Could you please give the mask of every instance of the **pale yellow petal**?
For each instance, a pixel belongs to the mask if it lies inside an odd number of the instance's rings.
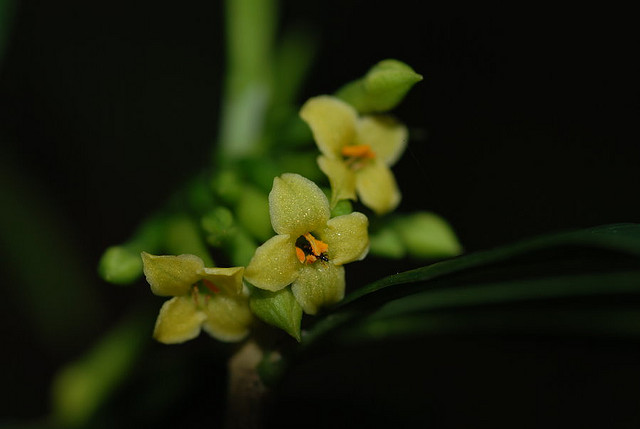
[[[144,273],[153,293],[162,296],[176,296],[183,295],[189,292],[191,286],[201,279],[199,272],[204,268],[203,260],[194,255],[164,256],[157,256],[142,252],[143,267]]]
[[[330,215],[329,203],[324,193],[315,183],[297,174],[287,173],[274,179],[273,187],[269,195],[269,201],[271,220],[274,230],[279,234],[290,234],[296,238],[304,233],[318,229],[325,225]]]
[[[354,261],[363,259],[367,254],[369,246],[368,231],[368,219],[364,214],[357,212],[333,218],[327,223],[327,227],[320,233],[320,237],[329,247],[327,255],[331,262],[336,265],[340,265]]]
[[[202,279],[211,283],[223,293],[232,296],[238,296],[242,294],[243,286],[242,282],[244,271],[244,267],[218,268],[219,267],[211,268],[205,268],[201,272]]]
[[[349,168],[347,166],[342,159],[334,159],[323,156],[319,156],[317,161],[320,168],[329,180],[331,188],[331,206],[333,207],[339,200],[346,199],[356,200],[355,181],[355,173]]]
[[[353,107],[337,98],[329,96],[320,96],[309,99],[303,106],[300,112],[300,116],[310,127],[317,145],[320,150],[325,156],[332,157],[340,157],[340,149],[347,144],[351,144],[355,136],[356,121],[358,116],[356,111]]]
[[[211,336],[221,341],[232,342],[239,341],[248,335],[252,319],[252,314],[249,308],[248,299],[238,298],[218,294],[211,297],[204,308],[207,318],[201,327]]]
[[[376,154],[377,158],[382,160],[386,165],[391,166],[398,160],[406,148],[408,137],[408,131],[406,127],[389,116],[378,115],[380,116],[366,116],[361,118],[358,122],[357,127],[356,144],[368,144]]]
[[[311,315],[316,314],[322,308],[338,302],[343,299],[345,291],[345,285],[344,268],[329,262],[318,261],[309,265],[304,265],[297,280],[292,285],[291,289],[297,301],[302,307],[304,312]]]
[[[375,160],[356,172],[356,189],[361,202],[378,214],[383,214],[391,211],[395,209],[401,200],[401,195],[392,172],[381,160]]]
[[[165,302],[161,308],[155,326],[153,337],[160,342],[167,344],[173,344],[185,342],[198,336],[200,332],[202,323],[206,320],[207,316],[204,312],[198,310],[193,298],[190,295],[173,298]]]
[[[298,276],[299,270],[302,265],[296,256],[295,249],[295,239],[288,235],[277,235],[270,239],[257,249],[249,264],[245,270],[244,276],[247,281],[253,285],[259,288],[271,291],[277,291],[292,283]]]

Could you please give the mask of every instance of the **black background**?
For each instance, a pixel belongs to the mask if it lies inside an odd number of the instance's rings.
[[[488,248],[541,233],[615,222],[637,222],[640,218],[637,189],[639,182],[637,31],[628,11],[522,5],[516,10],[445,11],[430,4],[398,0],[381,6],[361,1],[284,2],[280,23],[307,26],[320,40],[317,57],[299,99],[334,91],[342,84],[362,75],[374,62],[391,57],[404,61],[425,77],[395,112],[414,132],[409,148],[394,170],[405,196],[399,210],[432,209],[450,221],[468,251]],[[2,155],[40,189],[69,229],[68,241],[75,249],[104,307],[105,316],[62,349],[53,353],[31,336],[27,318],[9,298],[1,319],[7,330],[4,350],[15,350],[15,357],[7,358],[13,399],[2,404],[2,415],[19,418],[43,415],[47,408],[47,383],[57,366],[76,355],[135,299],[143,300],[146,292],[117,289],[98,280],[94,268],[104,248],[124,240],[142,217],[164,202],[168,192],[205,165],[216,134],[224,61],[222,6],[215,1],[165,5],[142,2],[113,3],[21,1],[0,75],[0,127],[3,136]],[[462,390],[467,382],[479,396],[486,392],[477,386],[494,383],[518,390],[511,377],[534,366],[541,379],[526,376],[525,385],[540,391],[524,395],[527,402],[550,391],[558,398],[574,395],[584,387],[577,380],[602,366],[610,374],[592,382],[593,392],[613,387],[628,375],[638,378],[638,353],[634,344],[610,346],[564,342],[539,350],[534,343],[444,343],[445,355],[468,350],[498,373],[487,378],[479,367],[470,381],[454,378]],[[584,353],[593,359],[561,386],[554,384],[554,374]],[[434,426],[457,426],[459,410],[449,403],[445,408],[435,400]],[[8,264],[2,263],[3,288],[20,288]],[[475,398],[464,393],[459,409],[469,409]],[[380,264],[378,276],[394,273],[395,266]],[[452,360],[449,367],[468,368],[463,359]],[[564,415],[562,401],[556,401],[556,415]],[[446,378],[428,379],[446,387]],[[541,427],[531,422],[516,427]],[[621,363],[632,372],[620,373]]]

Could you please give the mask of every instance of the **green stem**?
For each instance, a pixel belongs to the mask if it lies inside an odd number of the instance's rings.
[[[271,60],[277,13],[276,0],[226,0],[227,71],[221,117],[218,154],[222,163],[234,160],[255,152],[260,141],[265,113],[271,94]]]

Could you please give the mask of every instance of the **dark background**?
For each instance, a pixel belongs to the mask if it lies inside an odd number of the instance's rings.
[[[398,0],[381,6],[359,1],[291,2],[283,3],[282,25],[299,24],[313,30],[320,42],[316,60],[299,99],[335,91],[340,85],[363,74],[374,63],[389,56],[404,61],[425,77],[395,112],[414,132],[407,152],[395,169],[404,197],[400,210],[432,209],[450,221],[468,251],[484,249],[542,233],[616,222],[637,222],[640,218],[637,189],[639,183],[637,30],[626,12],[523,5],[519,10],[443,11],[430,4]],[[7,293],[2,321],[5,350],[12,350],[4,369],[12,400],[3,399],[0,415],[18,418],[38,416],[47,412],[47,383],[57,366],[72,358],[136,300],[144,300],[147,290],[119,289],[99,281],[94,268],[104,248],[125,239],[142,217],[162,204],[168,193],[206,164],[216,133],[224,62],[222,7],[216,1],[163,6],[147,2],[114,3],[29,1],[19,3],[12,34],[0,72],[0,126],[3,163],[16,171],[7,187],[36,189],[46,203],[41,218],[64,228],[66,243],[74,250],[102,314],[89,326],[82,326],[54,351],[36,337],[20,299],[21,278],[12,267],[11,248],[2,249],[2,284]],[[551,373],[584,353],[598,356],[594,362],[616,372],[620,359],[638,371],[636,346],[616,344],[614,348],[562,344],[548,348],[535,368],[552,385]],[[530,355],[536,344],[470,345],[495,371],[497,360],[508,367],[490,380],[476,374],[472,385],[508,380],[532,362],[508,363]],[[575,383],[553,391],[559,398],[580,391],[579,376],[571,377]],[[617,372],[597,386],[620,382],[625,377]],[[393,273],[394,266],[381,264],[379,276]],[[452,355],[464,347],[457,343],[446,346]],[[462,404],[474,403],[472,396],[465,395]]]

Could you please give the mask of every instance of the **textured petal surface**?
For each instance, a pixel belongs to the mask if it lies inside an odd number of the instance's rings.
[[[328,244],[328,257],[334,265],[340,265],[354,261],[363,259],[366,255],[369,247],[368,230],[368,218],[363,214],[358,212],[354,212],[350,214],[330,219],[326,227],[320,234],[322,240]]]
[[[219,294],[212,297],[204,308],[207,318],[201,327],[211,336],[221,341],[233,342],[242,340],[249,332],[249,328],[252,321],[252,314],[249,308],[248,300],[240,298],[240,299]]]
[[[408,137],[408,132],[406,127],[389,116],[366,116],[359,119],[357,127],[356,144],[368,144],[376,154],[376,156],[389,166],[394,165],[406,148]]]
[[[242,294],[243,286],[242,282],[244,271],[244,267],[218,268],[205,268],[201,272],[201,277],[212,283],[216,287],[224,294],[232,296],[239,296]]]
[[[187,294],[193,284],[200,280],[200,273],[204,267],[203,261],[198,257],[194,255],[164,256],[157,256],[142,252],[143,267],[144,273],[153,293],[162,296],[177,296]]]
[[[315,183],[297,174],[287,173],[274,179],[273,187],[269,195],[269,201],[271,220],[274,230],[279,234],[290,234],[296,238],[304,233],[318,229],[324,226],[328,220],[330,215],[329,203],[324,193]]]
[[[337,98],[329,96],[319,96],[310,99],[303,106],[300,112],[300,116],[310,127],[317,145],[321,152],[326,156],[334,158],[340,156],[340,149],[347,144],[351,144],[355,137],[355,133],[356,121],[358,116],[356,111],[353,107]]]
[[[355,175],[353,171],[347,167],[345,163],[340,159],[331,159],[321,155],[318,159],[318,164],[322,172],[328,177],[332,191],[331,198],[331,206],[333,207],[339,200],[346,199],[356,200],[355,181]]]
[[[157,319],[153,335],[154,338],[162,343],[169,344],[181,343],[194,338],[198,336],[200,332],[202,323],[206,320],[207,316],[204,312],[198,310],[196,304],[191,296],[175,297],[165,302],[161,308]]]
[[[378,214],[383,214],[391,211],[396,208],[400,201],[401,195],[392,172],[381,160],[375,160],[356,172],[356,187],[358,195],[362,203],[373,210]]]
[[[298,278],[292,285],[292,291],[297,301],[302,307],[304,312],[312,315],[317,313],[321,308],[338,302],[343,299],[345,291],[345,286],[344,267],[320,261],[310,265],[304,265],[301,270]]]
[[[293,239],[288,235],[278,235],[273,237],[259,247],[245,270],[244,276],[247,281],[259,288],[275,292],[285,287],[290,284],[297,278],[301,264],[296,256],[295,249],[295,238]]]

